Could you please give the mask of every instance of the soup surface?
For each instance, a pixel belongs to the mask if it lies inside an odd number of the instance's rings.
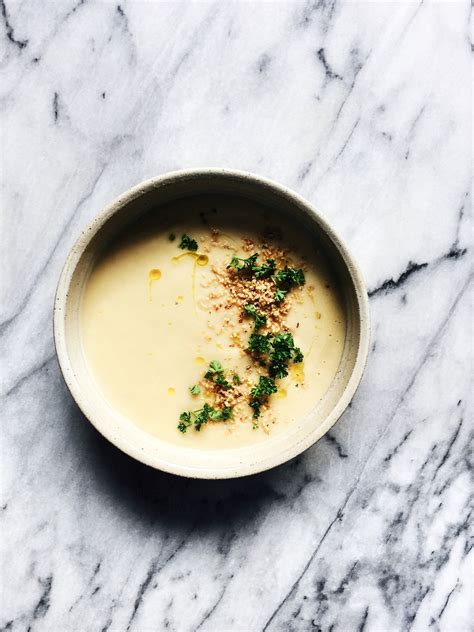
[[[83,350],[91,374],[100,391],[112,407],[147,432],[167,442],[199,449],[235,448],[267,440],[312,410],[328,389],[341,361],[345,337],[345,314],[342,300],[324,257],[315,250],[304,230],[286,224],[266,209],[241,198],[201,196],[181,200],[146,215],[112,242],[93,266],[83,293],[80,321]]]

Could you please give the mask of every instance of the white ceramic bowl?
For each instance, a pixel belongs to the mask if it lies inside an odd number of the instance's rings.
[[[359,385],[367,358],[370,332],[367,293],[360,273],[347,249],[333,230],[308,202],[292,191],[267,179],[244,172],[215,169],[174,172],[151,179],[127,191],[106,208],[81,235],[69,254],[59,281],[54,308],[54,330],[56,349],[61,369],[68,388],[83,413],[104,437],[127,454],[152,467],[179,475],[196,478],[217,479],[244,476],[263,471],[288,461],[315,443],[334,425],[349,403]],[[125,227],[146,212],[172,200],[202,193],[214,193],[236,195],[259,202],[287,216],[313,235],[315,246],[324,251],[337,278],[345,301],[347,326],[345,347],[338,371],[327,393],[310,414],[296,423],[281,435],[249,447],[219,451],[203,451],[175,446],[150,435],[114,411],[97,390],[86,365],[79,328],[79,310],[82,291],[97,253]]]

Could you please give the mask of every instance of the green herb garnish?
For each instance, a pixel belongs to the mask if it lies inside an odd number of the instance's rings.
[[[287,292],[287,290],[283,290],[279,288],[275,291],[274,296],[274,300],[276,304],[279,304],[283,302],[286,296]]]
[[[195,251],[198,249],[198,242],[186,234],[182,234],[181,241],[179,245],[179,248],[184,250]]]
[[[232,267],[238,271],[244,271],[249,273],[259,279],[271,277],[275,273],[276,265],[274,259],[267,259],[263,265],[257,265],[257,260],[260,253],[255,253],[246,259],[237,257],[236,256],[232,257],[231,261],[228,267]]]
[[[180,432],[186,433],[187,429],[192,426],[196,431],[200,431],[201,427],[210,420],[217,421],[224,421],[230,419],[232,416],[232,408],[227,407],[220,410],[213,407],[206,402],[202,408],[194,411],[189,411],[181,413],[180,418],[180,422],[177,427]]]
[[[264,354],[269,353],[270,349],[270,341],[272,336],[271,334],[261,335],[263,334],[252,333],[249,338],[247,350],[253,354],[258,357]]]
[[[275,335],[268,333],[265,335],[254,333],[250,335],[247,351],[262,361],[264,367],[267,359],[269,368],[269,375],[273,378],[279,379],[288,375],[288,365],[290,361],[298,363],[303,361],[303,355],[300,349],[295,346],[293,335],[289,332],[285,332]],[[267,356],[267,358],[262,358],[262,356]]]
[[[255,331],[257,331],[266,325],[267,319],[265,315],[258,312],[255,306],[250,304],[244,306],[244,310],[246,314],[254,318],[255,322]]]
[[[232,377],[232,380],[234,384],[239,385],[241,384],[241,380],[238,374],[234,374]]]
[[[170,233],[168,239],[169,237],[169,241],[172,242],[174,241],[176,237],[174,233]]]
[[[267,259],[265,264],[261,266],[253,266],[253,273],[256,278],[266,278],[270,277],[275,273],[276,265],[274,259]]]
[[[295,346],[293,337],[291,333],[287,332],[278,334],[272,339],[271,344],[272,349],[269,355],[269,375],[274,378],[282,378],[288,375],[288,363],[291,361],[298,363],[303,361],[303,355],[300,349]]]
[[[266,376],[260,376],[259,381],[252,389],[251,392],[249,404],[253,411],[253,417],[258,418],[261,413],[261,407],[271,394],[277,393],[277,387],[274,380],[270,377]]]
[[[216,361],[211,361],[207,372],[206,372],[204,377],[227,390],[232,388],[231,384],[225,379],[224,375],[224,371],[220,362]]]
[[[256,266],[256,262],[259,255],[259,253],[255,253],[246,259],[240,258],[233,256],[230,263],[227,267],[229,268],[233,268],[238,271],[243,271],[243,270],[252,272],[253,268]]]
[[[194,385],[188,388],[193,395],[197,395],[201,393],[201,389],[200,389],[199,385]]]
[[[282,270],[278,271],[273,277],[275,282],[278,286],[282,286],[286,288],[289,288],[297,286],[304,285],[305,281],[304,271],[301,269],[292,268],[287,266]]]

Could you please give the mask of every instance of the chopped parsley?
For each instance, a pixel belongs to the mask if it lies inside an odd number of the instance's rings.
[[[224,421],[230,419],[232,416],[232,408],[216,409],[207,403],[206,402],[202,408],[194,411],[187,411],[180,414],[180,422],[177,427],[180,432],[186,433],[187,429],[192,426],[196,431],[200,431],[203,424],[207,423],[209,420],[216,421]]]
[[[196,251],[198,248],[198,242],[186,234],[183,234],[180,241],[179,248],[185,250],[192,251]]]
[[[287,292],[287,290],[283,290],[279,288],[275,290],[274,297],[274,303],[279,304],[283,302],[286,296]]]
[[[261,335],[263,334],[252,333],[249,338],[247,350],[254,355],[258,357],[264,354],[269,353],[270,349],[270,341],[272,336],[271,334]]]
[[[252,272],[254,267],[256,266],[256,262],[259,255],[259,253],[255,253],[249,257],[250,258],[245,259],[233,256],[230,263],[227,267],[229,268],[233,268],[238,271],[248,271]]]
[[[246,314],[254,318],[255,322],[255,331],[257,331],[266,325],[267,319],[265,315],[258,312],[256,308],[253,304],[248,304],[244,306],[244,310]]]
[[[201,393],[201,388],[198,386],[200,385],[194,385],[188,388],[193,395],[197,395]]]
[[[240,385],[241,384],[241,380],[238,374],[233,374],[232,378],[232,382],[236,385]]]
[[[275,273],[276,267],[275,259],[267,259],[265,263],[261,265],[257,264],[259,253],[255,253],[246,259],[237,257],[236,256],[232,257],[230,264],[226,267],[233,268],[238,271],[243,271],[249,273],[258,279],[271,277]]]
[[[252,388],[250,396],[249,404],[253,411],[253,417],[258,418],[261,413],[261,407],[264,402],[267,401],[269,396],[277,392],[277,387],[274,380],[270,377],[266,376],[259,376],[259,382]]]
[[[220,362],[216,361],[211,361],[208,369],[204,377],[209,380],[220,386],[226,390],[232,389],[232,385],[226,380],[224,375],[224,371]]]
[[[289,362],[299,363],[303,361],[303,355],[300,349],[295,346],[293,335],[289,332],[278,334],[272,339],[271,344],[272,349],[269,355],[269,375],[274,378],[282,378],[288,375],[288,366]]]
[[[169,241],[172,242],[176,239],[176,235],[174,233],[170,233],[168,239],[169,237]]]
[[[304,285],[305,281],[304,273],[302,269],[298,269],[286,266],[283,270],[278,271],[273,277],[275,282],[278,286],[282,286],[287,289],[297,286]]]
[[[253,355],[263,361],[263,366],[268,363],[270,377],[280,379],[288,375],[288,365],[290,361],[298,363],[303,361],[303,355],[300,349],[295,346],[293,335],[289,332],[284,332],[275,335],[268,333],[265,335],[254,333],[249,337],[249,342],[247,350]],[[267,356],[267,363],[262,356]]]
[[[256,278],[266,278],[270,277],[275,273],[276,265],[274,259],[267,259],[265,264],[261,266],[254,266],[253,273]]]

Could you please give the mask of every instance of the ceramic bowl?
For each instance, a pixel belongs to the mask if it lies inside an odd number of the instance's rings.
[[[244,172],[215,169],[174,172],[151,179],[127,191],[106,208],[79,237],[67,259],[59,281],[54,308],[54,336],[59,363],[66,383],[73,397],[84,414],[101,434],[113,444],[132,457],[152,467],[182,476],[211,479],[238,477],[257,473],[279,465],[298,455],[319,440],[336,422],[346,408],[359,385],[367,358],[370,332],[367,294],[360,272],[344,244],[329,225],[307,201],[287,188],[264,178]],[[240,196],[260,203],[286,216],[311,234],[316,248],[323,250],[338,280],[345,302],[347,326],[344,351],[338,371],[327,393],[315,406],[312,412],[278,436],[249,447],[219,451],[203,451],[175,446],[153,437],[116,412],[101,394],[90,376],[82,348],[79,327],[79,310],[82,291],[96,257],[106,244],[144,213],[176,199],[204,193]]]

